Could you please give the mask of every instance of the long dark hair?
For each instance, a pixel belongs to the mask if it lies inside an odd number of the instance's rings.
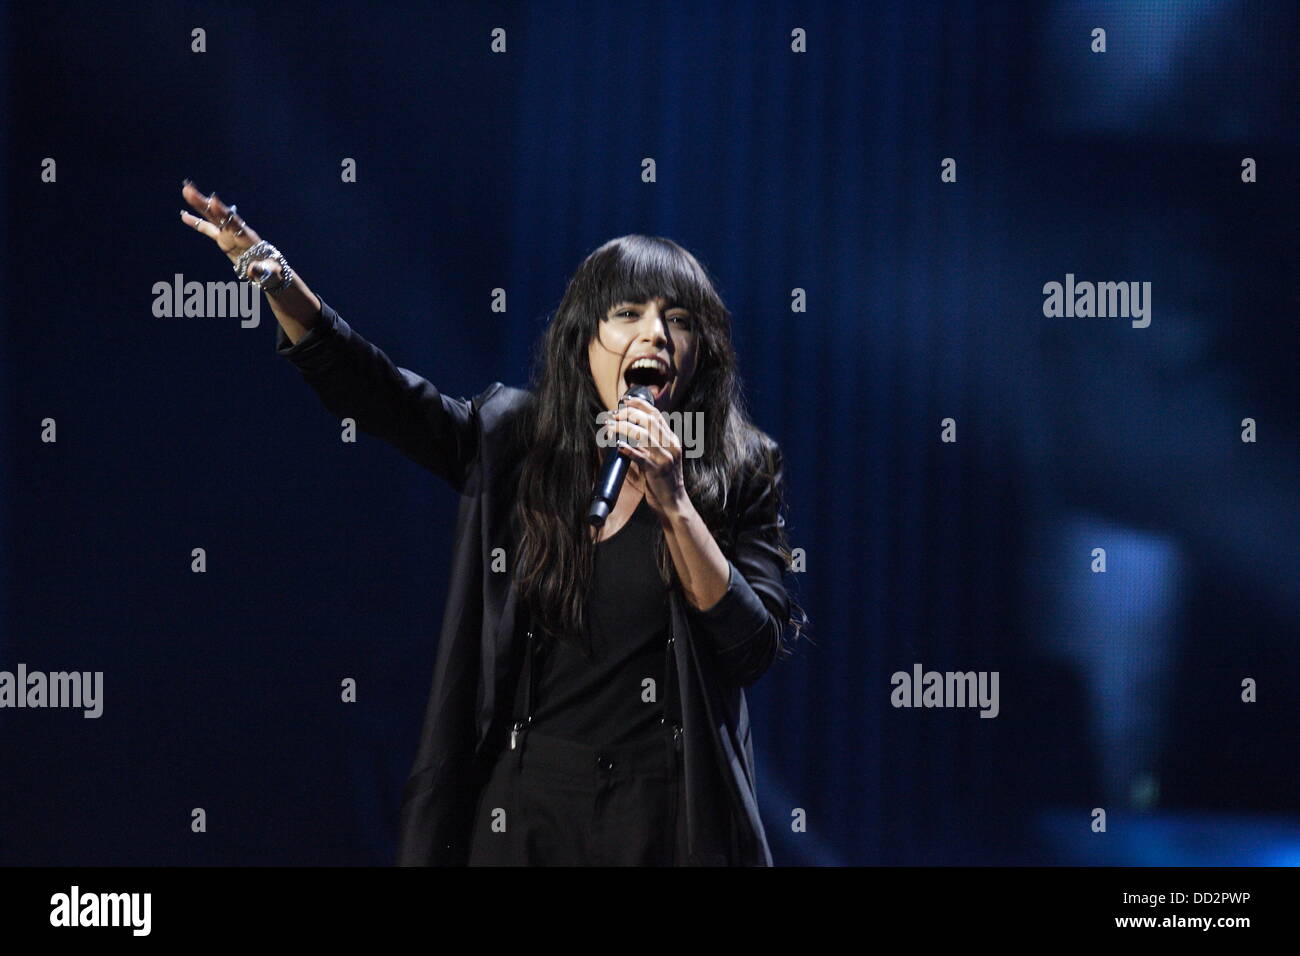
[[[682,460],[686,492],[726,555],[733,536],[725,511],[740,482],[755,470],[776,477],[771,440],[750,421],[744,406],[731,335],[731,317],[703,266],[686,250],[667,238],[630,235],[608,241],[590,254],[576,271],[536,351],[533,379],[536,401],[524,427],[528,446],[520,475],[516,517],[521,534],[516,576],[521,602],[530,610],[535,628],[558,639],[581,640],[586,624],[587,582],[591,582],[595,547],[586,518],[591,489],[605,451],[597,444],[597,415],[605,410],[590,371],[586,351],[612,305],[661,297],[691,313],[697,335],[697,368],[678,407],[684,414],[702,413],[701,456]],[[657,532],[657,563],[665,589],[672,586],[677,576],[661,532]],[[791,629],[795,640],[807,619],[792,597]],[[777,544],[789,568],[790,554],[782,512]]]

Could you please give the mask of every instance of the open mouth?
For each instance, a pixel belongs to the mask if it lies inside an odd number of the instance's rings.
[[[656,404],[667,389],[674,376],[665,360],[655,357],[648,357],[635,360],[623,373],[623,387],[625,392],[627,388],[639,385],[650,387]]]

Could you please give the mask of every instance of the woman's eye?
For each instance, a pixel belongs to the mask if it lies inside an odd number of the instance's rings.
[[[669,316],[668,321],[675,324],[686,330],[690,330],[694,328],[694,324],[692,319],[689,315],[681,314],[683,315]],[[631,309],[623,309],[616,311],[613,315],[614,318],[620,318],[629,317],[636,320],[640,318],[639,313]]]

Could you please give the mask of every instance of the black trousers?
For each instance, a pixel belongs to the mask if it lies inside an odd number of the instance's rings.
[[[469,850],[469,866],[659,866],[674,865],[678,810],[680,806],[679,737],[666,727],[660,736],[620,748],[594,748],[532,731],[522,735],[515,748],[503,747],[479,798]]]

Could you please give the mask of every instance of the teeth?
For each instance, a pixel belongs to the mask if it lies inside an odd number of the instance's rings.
[[[662,372],[666,371],[663,363],[657,359],[647,357],[647,358],[638,359],[629,368],[651,368]]]

